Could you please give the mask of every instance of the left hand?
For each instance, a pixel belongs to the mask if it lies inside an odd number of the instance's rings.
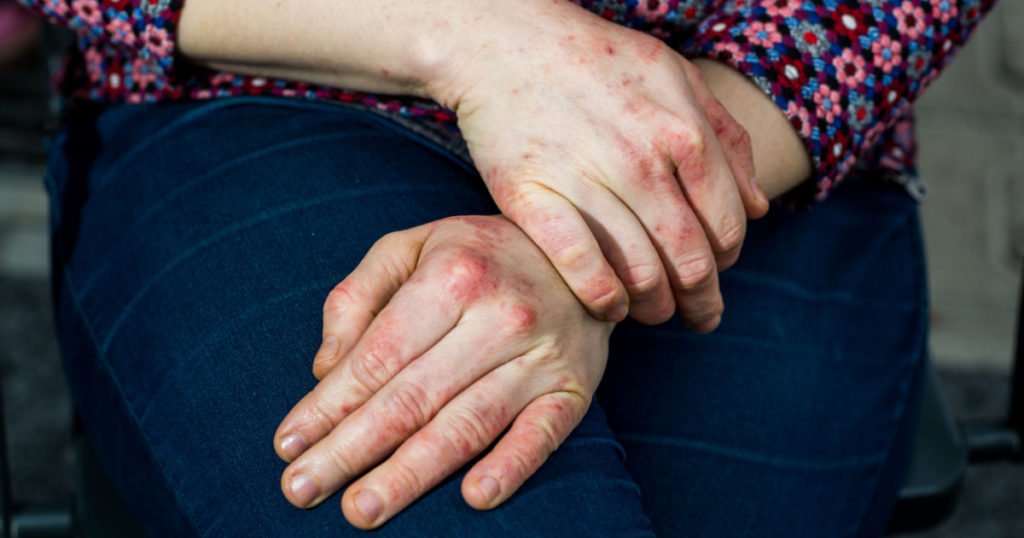
[[[324,307],[324,342],[315,359],[314,370],[322,380],[283,420],[275,436],[275,448],[283,459],[292,462],[282,476],[282,492],[298,507],[313,507],[360,475],[364,475],[348,487],[341,501],[344,514],[353,525],[366,529],[378,527],[486,449],[512,424],[490,453],[475,464],[462,482],[462,494],[470,505],[481,510],[495,507],[511,496],[561,444],[586,413],[605,366],[611,324],[595,320],[583,308],[542,253],[515,225],[501,217],[463,217],[448,219],[386,236],[377,242],[353,273],[331,292]]]

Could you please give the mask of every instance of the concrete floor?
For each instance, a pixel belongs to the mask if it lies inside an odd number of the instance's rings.
[[[1024,35],[1024,0],[1004,0],[958,59],[918,104],[921,174],[930,184],[930,198],[923,206],[933,302],[932,350],[956,414],[963,418],[997,417],[1005,413],[1007,383],[1024,243],[1024,132]],[[0,73],[0,356],[0,362],[14,474],[14,495],[19,501],[42,502],[67,498],[69,478],[69,407],[52,332],[47,283],[45,215],[46,201],[41,185],[41,125],[33,119],[49,102],[38,90],[46,84],[43,67],[29,65],[16,72]],[[914,537],[1024,538],[1024,466],[992,465],[970,468],[963,499],[955,516],[940,528]]]

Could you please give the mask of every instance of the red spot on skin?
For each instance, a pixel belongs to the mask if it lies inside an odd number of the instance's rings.
[[[627,101],[623,107],[623,111],[627,114],[632,115],[639,113],[640,107],[636,101]]]
[[[576,37],[575,35],[571,34],[567,36],[566,40],[571,42],[574,41],[575,41]]]
[[[380,75],[386,78],[387,78],[391,76],[391,74],[390,70],[386,69],[381,69],[380,71]]]
[[[615,54],[615,48],[610,45],[609,45],[605,47],[605,52],[610,56],[614,56]]]
[[[497,286],[496,276],[489,271],[489,263],[488,259],[478,254],[463,251],[453,255],[448,266],[448,290],[459,299],[465,302],[472,302],[487,294],[493,293]]]
[[[621,81],[621,85],[624,87],[627,87],[631,85],[632,81],[629,77],[623,77]]]
[[[517,332],[524,332],[532,330],[536,326],[537,320],[537,314],[535,310],[524,304],[516,304],[509,309],[508,316],[510,326]]]
[[[342,404],[339,408],[339,412],[342,417],[346,417],[352,413],[358,406],[358,405],[354,403],[349,402]]]
[[[671,149],[670,153],[676,166],[676,174],[679,181],[692,186],[697,186],[707,179],[708,168],[706,149],[705,144],[696,142],[692,137],[686,136],[678,132],[669,131],[663,135],[668,142]]]
[[[637,80],[640,84],[641,83],[645,82],[646,79],[644,75],[643,76],[642,74],[637,76]]]
[[[649,65],[657,61],[663,53],[664,45],[661,41],[656,38],[649,38],[641,41],[636,52],[638,52],[637,57],[644,63]]]
[[[615,289],[615,287],[611,281],[606,278],[599,276],[597,276],[592,278],[584,284],[584,289],[587,290],[589,296],[598,299],[607,297],[613,293]]]

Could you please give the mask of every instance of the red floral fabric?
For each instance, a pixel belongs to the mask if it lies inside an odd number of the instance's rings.
[[[854,167],[886,170],[913,191],[922,192],[914,173],[914,147],[910,104],[940,72],[995,0],[572,0],[579,5],[610,20],[659,37],[689,57],[702,56],[724,61],[750,77],[779,107],[803,139],[814,164],[814,177],[790,195],[797,203],[822,199]],[[262,94],[333,101],[369,109],[391,116],[456,148],[461,142],[453,113],[430,101],[375,95],[284,80],[272,80],[204,70],[175,60],[175,29],[185,0],[19,0],[53,22],[70,28],[77,36],[77,47],[64,78],[65,93],[98,101],[135,103]]]

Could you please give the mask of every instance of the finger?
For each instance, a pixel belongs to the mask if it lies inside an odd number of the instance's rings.
[[[543,252],[575,295],[591,314],[599,319],[607,321],[622,321],[629,309],[627,292],[603,254],[592,232],[579,212],[566,198],[542,185],[530,182],[523,182],[517,185],[518,193],[508,200],[495,197],[503,212],[524,231]]]
[[[763,217],[768,211],[770,206],[766,196],[757,182],[750,135],[704,84],[696,84],[694,90],[695,95],[703,108],[706,116],[719,141],[736,183],[742,201],[749,219],[757,219]]]
[[[628,188],[624,186],[618,189],[627,205],[635,210],[650,239],[660,256],[675,298],[675,302],[683,320],[692,328],[701,331],[713,330],[717,325],[716,318],[721,315],[722,303],[717,283],[716,260],[702,223],[697,217],[674,177],[670,167],[666,164],[661,166],[651,166],[647,173],[652,176],[644,183],[648,188]]]
[[[501,433],[534,396],[527,373],[518,362],[512,361],[489,373],[457,396],[426,426],[404,442],[391,457],[349,487],[342,498],[341,507],[348,521],[362,529],[376,528],[404,509],[486,449]]]
[[[499,364],[515,356],[519,350],[500,339],[481,345],[493,331],[493,322],[460,325],[344,420],[325,437],[302,454],[285,471],[282,478],[282,487],[285,495],[295,506],[308,507],[318,504],[353,478],[384,459],[399,445],[429,422],[442,407],[466,387]]]
[[[571,200],[579,210],[598,242],[606,258],[629,294],[630,316],[641,323],[657,324],[669,320],[675,311],[675,299],[661,260],[646,231],[636,216],[625,203],[612,192],[604,187],[595,186],[595,188],[576,199]]]
[[[518,416],[509,430],[490,453],[475,465],[467,474],[462,483],[462,494],[469,505],[480,510],[492,509],[509,498],[535,473],[554,451],[564,442],[579,423],[589,407],[590,402],[579,394],[570,392],[557,392],[545,395],[531,402]]]
[[[716,138],[702,117],[696,128],[674,131],[668,136],[669,154],[676,167],[676,175],[693,210],[701,221],[716,258],[719,270],[723,270],[734,262],[738,256],[746,231],[746,213],[739,195],[738,188]]]
[[[429,231],[428,225],[386,235],[375,243],[355,269],[329,293],[323,307],[323,341],[313,361],[313,371],[317,379],[322,379],[355,344],[396,292],[409,278],[415,269],[419,254]]]
[[[426,279],[421,281],[413,280],[406,283],[372,322],[357,344],[333,370],[308,394],[300,400],[282,421],[275,435],[275,450],[284,461],[291,461],[332,431],[337,424],[361,405],[411,362],[438,343],[456,324],[463,310],[454,294],[440,292]],[[451,262],[446,269],[458,275],[447,280],[454,285],[460,278],[473,278],[468,273],[473,269],[460,269],[457,262]],[[436,274],[439,268],[424,267],[425,274]]]

